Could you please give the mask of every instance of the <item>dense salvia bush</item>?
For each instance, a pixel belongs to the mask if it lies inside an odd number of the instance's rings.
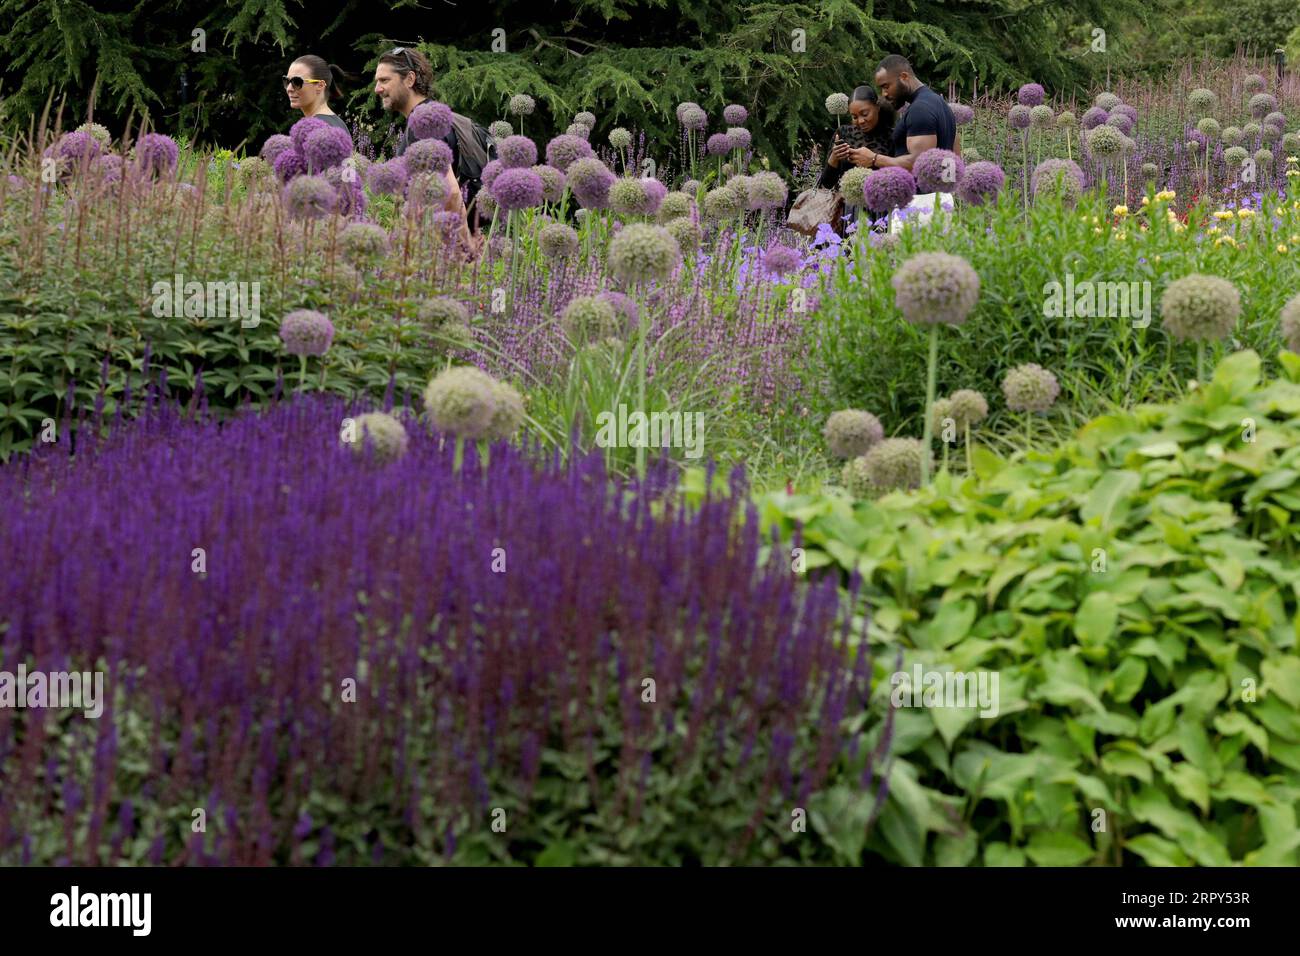
[[[160,408],[76,450],[52,449],[1,468],[0,664],[9,671],[95,670],[105,678],[102,715],[0,707],[0,863],[199,864],[483,862],[575,853],[579,863],[717,863],[829,856],[820,839],[790,838],[790,806],[816,805],[832,770],[856,761],[844,723],[866,701],[866,656],[845,653],[835,582],[807,586],[782,560],[760,565],[757,516],[737,521],[741,486],[690,511],[664,497],[664,474],[625,489],[610,483],[596,455],[561,470],[501,444],[483,461],[470,449],[457,473],[452,446],[407,412],[361,414],[338,399],[313,396],[216,424]],[[491,808],[507,808],[509,837],[492,832]],[[206,811],[207,833],[190,832],[194,807]]]

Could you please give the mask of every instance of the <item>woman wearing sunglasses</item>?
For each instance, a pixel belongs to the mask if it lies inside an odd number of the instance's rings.
[[[315,117],[327,123],[348,131],[347,124],[329,108],[328,101],[332,95],[342,95],[339,81],[346,76],[341,69],[318,56],[309,54],[298,58],[290,66],[287,75],[282,78],[282,83],[289,100],[290,106],[301,111],[305,117]]]

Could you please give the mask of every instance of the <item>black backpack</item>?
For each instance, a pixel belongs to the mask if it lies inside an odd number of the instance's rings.
[[[463,184],[469,184],[471,197],[481,187],[481,172],[488,162],[497,158],[496,144],[494,139],[486,128],[464,115],[453,113],[453,128],[457,142],[457,155],[456,174],[457,180]]]

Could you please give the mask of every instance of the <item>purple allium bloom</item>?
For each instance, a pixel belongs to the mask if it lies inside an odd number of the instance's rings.
[[[63,158],[78,162],[86,162],[100,155],[101,149],[99,141],[88,132],[74,132],[63,134],[58,143],[58,154]]]
[[[179,154],[179,148],[172,138],[163,134],[148,133],[139,140],[136,146],[137,161],[141,170],[147,173],[165,175],[169,175],[175,170]]]
[[[1271,125],[1284,130],[1287,122],[1285,114],[1275,111],[1267,114],[1262,121],[1263,125]]]
[[[685,101],[678,104],[675,110],[675,114],[679,122],[682,122],[686,112],[691,109],[700,109],[699,105],[692,101]]]
[[[352,155],[353,145],[351,138],[347,131],[333,125],[328,125],[323,129],[310,131],[305,138],[302,153],[307,160],[311,170],[317,172],[336,166]]]
[[[1136,123],[1138,116],[1138,112],[1136,108],[1130,105],[1121,103],[1115,106],[1109,111],[1111,115],[1120,114],[1128,116],[1130,120]]]
[[[602,161],[594,157],[588,157],[577,160],[565,171],[568,184],[574,195],[583,206],[589,208],[603,208],[607,206],[610,187],[615,183],[616,177]]]
[[[1058,159],[1047,159],[1034,168],[1031,178],[1031,194],[1036,198],[1042,195],[1059,195],[1067,205],[1072,205],[1082,193],[1085,185],[1085,176],[1078,164],[1070,160]]]
[[[1248,108],[1252,116],[1258,119],[1277,109],[1277,99],[1271,94],[1262,92],[1251,96],[1248,102]]]
[[[792,247],[777,243],[768,247],[762,258],[762,267],[765,272],[781,275],[797,271],[803,264],[802,259],[798,251]]]
[[[412,174],[407,181],[406,198],[413,211],[421,211],[430,207],[442,207],[450,194],[451,188],[444,173],[428,172]]]
[[[522,168],[531,167],[537,163],[538,154],[536,145],[533,140],[525,136],[513,135],[506,138],[497,145],[498,158],[501,164],[508,168]]]
[[[1019,104],[1031,107],[1044,104],[1046,96],[1044,87],[1036,83],[1029,83],[1021,86],[1018,91],[1017,98]]]
[[[273,134],[267,138],[262,147],[259,156],[268,163],[273,165],[275,161],[284,151],[293,148],[293,141],[288,135],[280,134]]]
[[[960,126],[969,124],[974,118],[974,111],[972,107],[962,103],[949,101],[947,104],[953,116],[956,125]]]
[[[446,142],[440,139],[423,139],[409,145],[402,157],[410,174],[429,172],[445,173],[450,168],[453,157],[451,149]]]
[[[284,188],[284,200],[289,213],[293,218],[312,219],[322,218],[334,212],[338,204],[338,197],[333,187],[322,176],[302,175],[294,178]]]
[[[749,131],[742,127],[735,127],[728,130],[726,134],[732,149],[747,150],[750,146],[752,142],[752,137]]]
[[[124,162],[122,157],[114,153],[109,153],[97,157],[91,164],[92,171],[106,182],[115,182],[121,180],[124,169]]]
[[[749,209],[762,210],[784,208],[788,195],[788,188],[784,180],[777,172],[765,171],[752,177],[748,191]]]
[[[610,186],[608,197],[608,206],[612,211],[621,215],[642,215],[646,213],[648,199],[642,180],[626,178],[620,178]]]
[[[459,231],[465,220],[463,213],[452,211],[441,211],[433,214],[431,221],[436,231],[445,239],[453,238]]]
[[[308,170],[308,165],[304,156],[296,149],[291,148],[281,152],[274,161],[273,168],[277,179],[282,183],[286,183],[299,176],[306,174]]]
[[[1030,125],[1032,117],[1030,107],[1018,104],[1011,107],[1008,116],[1008,121],[1012,128],[1020,130],[1027,129]]]
[[[549,141],[546,148],[546,160],[547,164],[567,173],[570,166],[579,159],[593,157],[595,153],[587,140],[571,135],[565,134],[556,137]]]
[[[501,209],[508,211],[533,207],[539,205],[543,201],[544,185],[541,177],[530,168],[508,168],[499,173],[495,178],[491,188],[491,194]]]
[[[645,210],[647,215],[656,215],[668,191],[666,185],[655,177],[644,177],[641,182],[646,198]]]
[[[732,149],[732,142],[730,137],[724,133],[716,133],[709,136],[706,143],[706,151],[708,155],[717,156],[724,155]]]
[[[501,163],[499,159],[494,159],[489,161],[483,168],[480,173],[480,181],[484,188],[490,188],[496,177],[502,173],[506,167]]]
[[[723,111],[723,118],[726,123],[731,126],[739,126],[745,123],[748,118],[748,111],[744,106],[737,104],[732,104],[725,107]]]
[[[707,114],[703,109],[698,106],[692,105],[692,107],[686,110],[679,116],[679,120],[682,126],[688,130],[695,131],[702,131],[706,129],[708,125],[708,119]]]
[[[977,303],[980,290],[979,275],[965,258],[941,252],[923,252],[908,258],[898,269],[891,280],[895,293],[895,303],[907,321],[917,325],[945,324],[962,325]]]
[[[405,163],[398,158],[385,162],[375,163],[370,166],[367,172],[367,181],[370,188],[375,194],[401,194],[404,190],[409,175]]]
[[[971,164],[967,167],[958,186],[957,195],[963,201],[973,205],[980,205],[993,202],[1005,184],[1005,172],[994,162],[980,161]]]
[[[575,122],[566,127],[564,135],[575,137],[585,141],[589,140],[593,127],[589,127],[584,124]]]
[[[333,324],[325,314],[316,311],[303,309],[291,312],[283,317],[280,324],[279,333],[287,351],[291,354],[301,356],[322,355],[329,349],[334,333]]]
[[[1080,122],[1083,129],[1090,130],[1105,123],[1109,115],[1107,111],[1098,106],[1092,106],[1083,115]]]
[[[965,171],[965,162],[950,150],[934,148],[922,153],[913,164],[912,172],[917,184],[917,191],[923,193],[945,192],[950,193],[955,191]]]
[[[306,139],[309,134],[319,129],[328,128],[329,124],[316,117],[303,117],[291,126],[289,135],[295,149],[304,154]]]
[[[339,235],[339,244],[345,256],[356,263],[379,258],[387,253],[389,246],[389,236],[386,230],[374,223],[362,222],[354,222],[345,227]]]
[[[1108,117],[1105,125],[1110,125],[1119,130],[1126,135],[1132,132],[1134,121],[1127,115],[1114,110]]]
[[[621,292],[615,291],[603,291],[597,295],[597,298],[606,302],[613,308],[615,315],[625,334],[636,327],[639,317],[639,307],[635,299]]]
[[[538,246],[544,256],[548,258],[570,258],[577,255],[580,250],[580,240],[577,232],[571,227],[562,223],[550,223],[543,227],[538,234]]]
[[[1186,140],[1189,145],[1193,145],[1198,151],[1204,151],[1208,144],[1209,140],[1207,135],[1199,129],[1193,128],[1186,132]]]
[[[863,194],[867,208],[873,211],[882,213],[907,206],[915,196],[917,191],[916,180],[908,170],[897,166],[890,166],[876,171],[867,177],[863,187]]]
[[[563,195],[566,180],[563,172],[557,168],[549,165],[539,164],[531,167],[533,171],[539,175],[543,184],[543,199],[547,202],[559,202]]]
[[[410,137],[417,141],[423,141],[431,139],[442,139],[450,133],[453,125],[453,112],[447,104],[437,101],[427,100],[414,107],[407,120],[407,127]]]

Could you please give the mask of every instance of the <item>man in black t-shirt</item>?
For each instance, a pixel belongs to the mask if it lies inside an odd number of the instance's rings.
[[[893,132],[893,156],[870,152],[864,157],[871,168],[898,166],[911,170],[916,159],[927,150],[937,148],[960,152],[959,138],[954,117],[945,100],[916,78],[908,59],[892,53],[882,60],[875,75],[875,81],[882,94],[897,109],[907,108],[900,115]]]

